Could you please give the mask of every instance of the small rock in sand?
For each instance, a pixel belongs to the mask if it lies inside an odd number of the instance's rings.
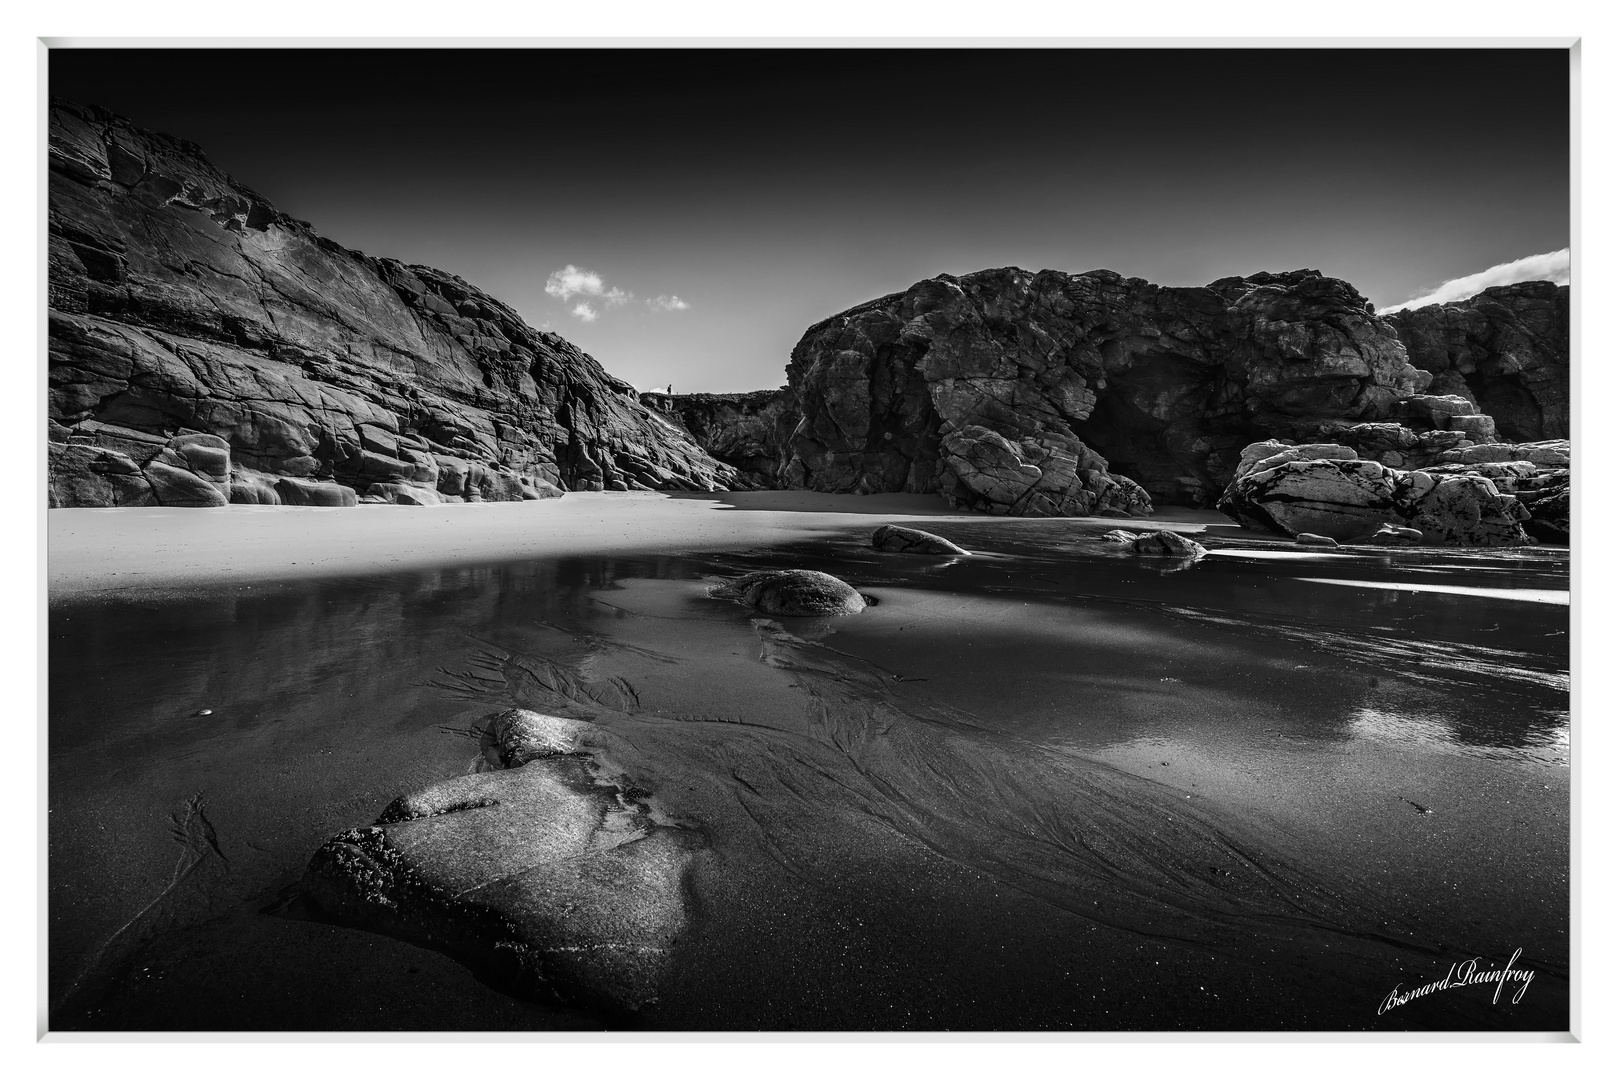
[[[1295,540],[1300,545],[1338,548],[1338,542],[1333,538],[1319,534],[1304,532],[1296,535]]]
[[[768,614],[787,616],[815,616],[859,613],[867,606],[864,597],[845,582],[824,572],[804,570],[769,570],[748,574],[733,581],[714,586],[708,591],[711,596],[721,599],[731,599]]]
[[[1387,546],[1413,545],[1422,543],[1424,535],[1419,529],[1400,527],[1385,523],[1369,538],[1368,543]]]
[[[920,530],[892,525],[883,525],[873,532],[872,547],[881,551],[927,554],[965,555],[969,552],[941,536]]]
[[[1200,559],[1208,553],[1199,543],[1171,530],[1161,530],[1153,533],[1140,535],[1132,541],[1136,553],[1147,555],[1169,555],[1181,558]]]
[[[1102,534],[1101,539],[1104,541],[1118,543],[1133,543],[1141,534],[1134,533],[1124,530],[1112,530]]]

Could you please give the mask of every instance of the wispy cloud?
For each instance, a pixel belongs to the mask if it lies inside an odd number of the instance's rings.
[[[646,301],[647,306],[656,311],[669,311],[686,310],[690,307],[689,303],[674,295],[660,295]]]
[[[585,322],[595,322],[599,317],[599,313],[591,307],[588,302],[581,302],[573,308],[571,313]]]
[[[614,287],[601,294],[602,300],[611,307],[626,304],[633,299],[633,293]]]
[[[1525,281],[1548,280],[1558,284],[1569,284],[1570,262],[1570,249],[1565,249],[1526,257],[1510,262],[1496,265],[1478,273],[1446,281],[1426,294],[1379,310],[1384,314],[1402,310],[1467,299],[1491,287]]]

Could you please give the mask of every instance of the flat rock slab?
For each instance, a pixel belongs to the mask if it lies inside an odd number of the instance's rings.
[[[872,547],[880,551],[926,554],[955,555],[966,555],[970,553],[947,539],[926,531],[894,525],[884,525],[875,530],[872,537]]]
[[[645,792],[603,779],[598,759],[586,752],[539,757],[517,768],[458,777],[394,801],[373,826],[349,830],[328,841],[313,857],[303,880],[304,893],[324,915],[340,923],[387,934],[446,952],[501,987],[526,996],[555,995],[588,1006],[635,1012],[655,1002],[670,964],[670,952],[689,920],[685,880],[689,861],[703,843],[695,832],[663,822]],[[528,715],[507,720],[503,739],[517,756],[545,752],[541,744],[523,752],[520,728],[527,727],[550,745],[574,744],[580,722]]]
[[[787,616],[821,616],[859,613],[868,605],[866,599],[844,581],[823,572],[804,570],[772,570],[755,572],[711,588],[710,595],[719,599],[731,599],[767,614]]]

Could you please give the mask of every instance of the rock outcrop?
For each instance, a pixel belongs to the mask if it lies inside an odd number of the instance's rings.
[[[326,918],[444,950],[501,987],[526,996],[551,995],[615,1011],[637,1011],[656,1002],[667,975],[672,948],[688,923],[685,879],[692,854],[703,846],[697,834],[667,822],[645,792],[609,774],[592,745],[594,727],[588,722],[517,709],[491,718],[487,751],[500,770],[463,775],[393,801],[372,826],[349,830],[328,841],[312,858],[302,883],[304,894]]]
[[[1407,350],[1411,364],[1433,374],[1430,393],[1462,397],[1492,418],[1499,435],[1511,440],[1530,441],[1567,438],[1570,434],[1569,287],[1539,280],[1493,287],[1467,300],[1396,312],[1387,316]]]
[[[1351,447],[1327,444],[1290,446],[1271,440],[1246,447],[1235,478],[1221,498],[1218,509],[1246,525],[1296,537],[1312,534],[1347,543],[1422,543],[1467,546],[1506,546],[1532,543],[1531,537],[1566,543],[1568,535],[1569,450],[1566,441],[1511,445],[1499,443],[1448,451],[1432,466],[1404,471],[1359,457]]]
[[[1149,511],[1151,500],[1210,505],[1234,474],[1242,446],[1267,437],[1308,440],[1347,429],[1390,422],[1397,404],[1424,391],[1432,376],[1410,365],[1395,330],[1348,284],[1308,271],[1224,279],[1203,288],[1164,288],[1102,270],[1078,275],[1008,268],[956,277],[944,274],[811,326],[794,351],[787,374],[802,417],[790,438],[782,474],[788,485],[843,492],[940,491],[955,505],[1025,515],[1129,514]],[[1435,454],[1475,439],[1447,422],[1428,424],[1440,437],[1421,445]],[[1361,438],[1393,437],[1396,421]]]
[[[641,402],[667,418],[678,422],[696,444],[717,460],[732,466],[756,488],[780,487],[780,472],[786,444],[799,418],[791,390],[783,389],[729,394],[680,394],[642,393]]]
[[[49,114],[50,498],[52,506],[217,505],[222,501],[350,506],[356,500],[421,504],[535,498],[563,490],[722,489],[737,482],[737,471],[704,453],[683,429],[642,406],[633,390],[563,338],[530,328],[511,308],[449,273],[346,250],[213,167],[193,143],[144,131],[105,111],[55,101]]]

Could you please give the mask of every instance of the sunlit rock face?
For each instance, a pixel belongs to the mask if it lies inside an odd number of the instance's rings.
[[[1049,270],[1033,273],[1013,267],[931,279],[813,325],[794,350],[787,374],[802,417],[788,442],[782,476],[789,485],[834,492],[940,491],[956,506],[1030,516],[1145,513],[1152,500],[1210,506],[1233,475],[1242,447],[1262,438],[1304,439],[1390,418],[1396,404],[1423,391],[1432,376],[1411,366],[1395,331],[1352,286],[1310,270],[1224,279],[1204,288],[1166,288],[1104,271],[1073,275]],[[1440,451],[1470,440],[1466,431],[1446,432]]]
[[[1392,313],[1388,317],[1406,347],[1412,364],[1433,374],[1430,393],[1464,397],[1492,419],[1500,435],[1510,440],[1531,441],[1565,438],[1569,436],[1569,286],[1539,280],[1491,288],[1467,300]]]
[[[1222,496],[1217,508],[1245,525],[1295,537],[1312,536],[1353,543],[1419,542],[1436,545],[1513,546],[1541,540],[1566,544],[1569,538],[1570,450],[1566,441],[1517,444],[1496,443],[1445,452],[1436,464],[1407,471],[1362,458],[1350,447],[1328,444],[1290,446],[1271,440],[1245,448],[1236,475]]]
[[[421,504],[538,498],[568,490],[710,490],[731,487],[737,472],[701,451],[684,429],[640,405],[632,388],[560,336],[530,328],[513,309],[449,273],[346,250],[213,167],[195,144],[142,130],[105,111],[55,101],[51,109],[49,150],[50,498],[52,506],[217,505],[220,501],[344,505],[363,500]]]

